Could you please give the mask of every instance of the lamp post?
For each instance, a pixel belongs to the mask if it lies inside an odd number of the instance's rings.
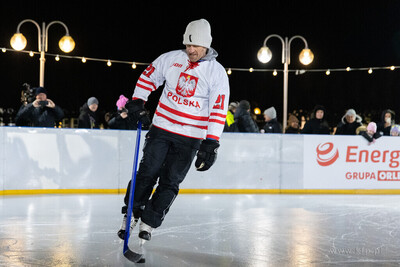
[[[29,19],[25,19],[18,24],[16,33],[13,36],[10,41],[12,48],[18,51],[22,50],[26,47],[27,41],[23,34],[20,31],[20,27],[26,22],[31,22],[37,27],[38,31],[38,45],[39,51],[41,55],[39,61],[40,59],[40,81],[39,83],[41,87],[44,87],[44,81],[45,59],[45,53],[48,49],[48,31],[50,26],[54,24],[61,24],[65,28],[66,32],[65,36],[60,39],[59,44],[60,49],[64,52],[67,53],[71,52],[75,47],[75,43],[73,39],[69,34],[69,31],[67,27],[63,22],[59,21],[54,21],[50,22],[47,26],[43,21],[41,29],[39,24],[33,20]]]
[[[290,63],[290,46],[292,41],[297,38],[302,39],[306,47],[300,52],[299,59],[302,64],[306,65],[310,64],[313,60],[314,56],[308,46],[307,42],[305,38],[299,35],[294,36],[290,38],[286,37],[284,39],[280,36],[276,34],[271,34],[265,38],[263,45],[259,50],[257,56],[258,60],[263,63],[266,63],[270,61],[272,57],[272,53],[270,49],[265,45],[270,38],[275,37],[281,40],[282,46],[282,64],[284,64],[284,68],[283,73],[284,73],[283,94],[283,131],[284,133],[287,122],[288,90],[288,66]]]

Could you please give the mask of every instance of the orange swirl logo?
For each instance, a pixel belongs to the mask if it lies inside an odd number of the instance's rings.
[[[327,166],[331,165],[338,159],[339,155],[338,149],[334,150],[334,144],[330,142],[326,142],[328,143],[319,144],[316,149],[317,155],[317,163],[321,166]]]

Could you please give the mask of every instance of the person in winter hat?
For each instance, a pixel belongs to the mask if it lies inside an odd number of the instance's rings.
[[[292,134],[296,134],[300,133],[299,120],[295,115],[290,115],[288,121],[288,125],[286,129],[285,128],[285,133]]]
[[[83,105],[80,109],[80,113],[78,121],[78,128],[97,129],[101,128],[100,127],[99,119],[98,118],[97,111],[99,103],[98,99],[95,97],[90,97]]]
[[[305,123],[304,127],[301,132],[301,133],[306,134],[330,134],[330,131],[329,126],[325,118],[326,112],[326,110],[324,106],[320,105],[316,105],[311,115],[311,118]]]
[[[381,136],[377,131],[377,126],[375,122],[370,122],[367,127],[366,130],[366,131],[361,132],[361,135],[366,139],[367,139],[369,145],[375,143],[376,139],[380,138]]]
[[[148,66],[138,79],[132,98],[125,106],[128,110],[128,116],[132,116],[137,121],[141,121],[143,125],[152,123],[146,137],[146,143],[136,179],[135,194],[133,205],[134,225],[140,220],[139,231],[139,238],[150,241],[153,228],[160,227],[179,191],[179,186],[188,172],[196,155],[195,166],[197,171],[206,171],[216,162],[219,145],[219,140],[222,134],[229,105],[229,82],[225,69],[215,58],[219,55],[211,46],[212,40],[210,23],[204,19],[199,19],[189,23],[183,35],[183,42],[185,49],[176,50],[162,54]],[[165,85],[151,123],[145,107],[149,95],[162,85]],[[127,208],[129,199],[130,185],[129,182],[122,209],[123,221],[117,236],[124,238]]]
[[[116,103],[117,108],[117,112],[112,114],[111,118],[108,122],[110,129],[132,130],[136,130],[137,128],[137,122],[134,118],[133,116],[129,116],[128,111],[125,107],[125,106],[129,99],[124,96],[125,95],[120,95],[120,96]]]
[[[263,128],[263,131],[261,132],[268,133],[282,133],[282,128],[280,124],[277,120],[277,116],[276,111],[274,107],[270,107],[264,111],[264,119],[266,123]]]
[[[254,133],[259,132],[259,129],[256,123],[251,116],[250,111],[250,105],[249,101],[245,100],[241,100],[239,103],[238,107],[234,115],[234,119],[237,124],[238,132],[249,132]]]
[[[337,125],[337,129],[335,133],[335,135],[356,135],[356,129],[362,125],[362,118],[358,115],[357,115],[355,110],[353,109],[348,109],[343,117],[342,116],[341,122]]]
[[[400,125],[396,124],[392,125],[391,128],[390,135],[393,136],[400,136]]]

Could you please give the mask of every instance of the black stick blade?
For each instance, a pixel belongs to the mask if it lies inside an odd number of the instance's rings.
[[[128,248],[124,253],[124,256],[129,260],[136,263],[144,263],[145,261],[144,257],[143,259],[143,254],[140,254],[132,251]]]

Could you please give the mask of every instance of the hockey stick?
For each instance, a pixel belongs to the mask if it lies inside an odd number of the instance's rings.
[[[138,157],[140,144],[140,140],[142,124],[139,120],[137,131],[136,143],[135,150],[133,168],[130,191],[128,207],[127,213],[126,228],[124,238],[124,242],[123,253],[126,258],[131,261],[136,262],[144,262],[143,254],[136,253],[129,249],[128,245],[130,234],[130,227],[132,215],[132,209],[133,205],[135,188],[136,180],[136,176],[138,161]]]

